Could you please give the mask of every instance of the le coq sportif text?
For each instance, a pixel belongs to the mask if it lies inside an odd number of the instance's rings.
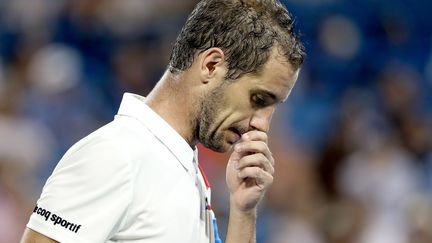
[[[81,227],[82,226],[77,224],[69,221],[63,218],[58,215],[51,213],[51,211],[47,210],[36,205],[33,211],[33,213],[42,217],[47,221],[52,221],[53,225],[57,225],[75,233],[79,233],[78,232]]]

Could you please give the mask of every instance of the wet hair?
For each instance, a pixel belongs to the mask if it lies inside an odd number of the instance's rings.
[[[305,57],[304,47],[293,30],[293,20],[287,9],[277,0],[201,0],[189,16],[174,45],[170,58],[169,69],[171,73],[176,74],[188,69],[199,54],[213,47],[217,47],[223,50],[227,63],[228,71],[225,78],[234,80],[247,73],[259,73],[269,58],[272,48],[277,47],[279,52],[297,69],[301,66]]]

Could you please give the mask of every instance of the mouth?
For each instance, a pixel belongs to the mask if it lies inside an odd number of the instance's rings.
[[[232,145],[239,141],[242,135],[241,131],[240,131],[236,128],[232,127],[228,129],[230,131],[230,135],[232,136],[229,136],[228,141],[229,144]]]

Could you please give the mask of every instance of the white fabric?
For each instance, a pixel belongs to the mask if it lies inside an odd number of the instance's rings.
[[[57,166],[44,187],[40,198],[27,226],[32,229],[63,243],[132,242],[137,243],[210,242],[205,233],[205,221],[201,213],[200,186],[202,179],[193,161],[196,157],[196,153],[180,135],[167,123],[143,102],[143,97],[126,93],[123,98],[118,114],[113,121],[83,139],[69,149]]]

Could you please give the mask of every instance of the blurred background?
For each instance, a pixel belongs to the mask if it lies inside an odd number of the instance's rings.
[[[285,4],[294,15],[308,54],[299,79],[287,103],[277,111],[272,126],[270,145],[276,159],[276,171],[274,183],[260,207],[257,231],[258,242],[275,243],[432,243],[432,32],[431,1],[386,0],[284,0]],[[193,0],[72,0],[2,0],[0,7],[0,243],[18,242],[45,181],[65,151],[79,139],[110,121],[116,113],[124,91],[146,95],[157,81],[166,67],[173,43],[188,14],[197,1]],[[225,186],[225,166],[228,156],[200,149],[201,162],[212,184],[213,202],[223,239],[226,231],[228,196]]]

